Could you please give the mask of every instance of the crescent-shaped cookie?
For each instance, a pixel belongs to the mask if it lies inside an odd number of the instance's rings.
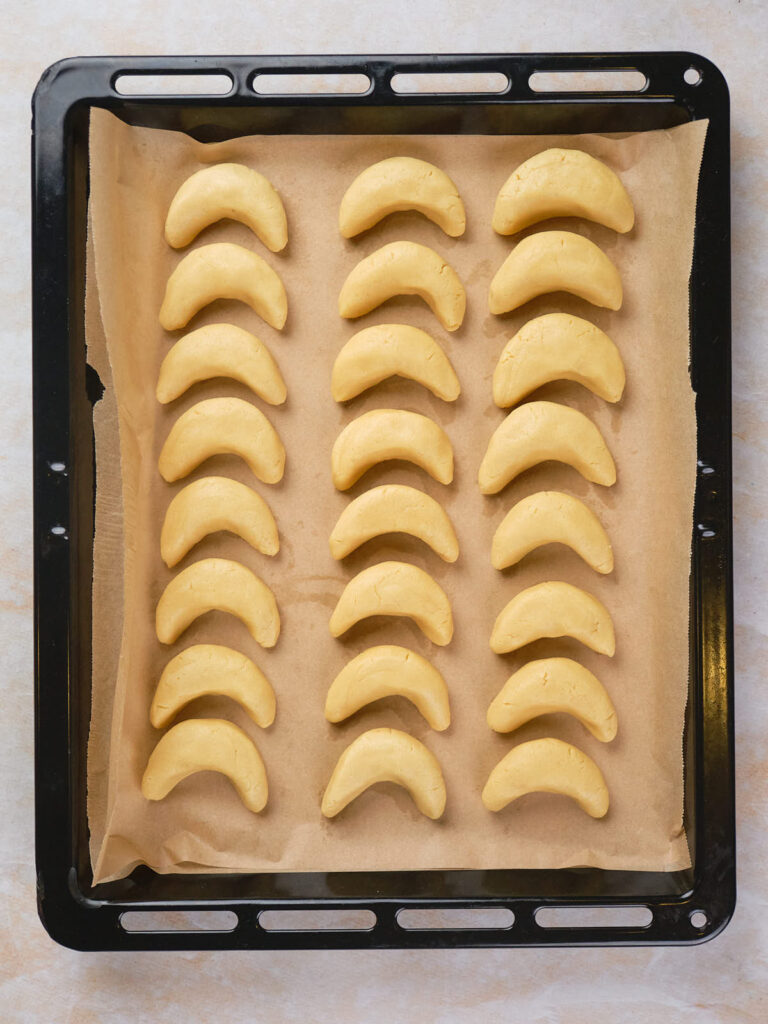
[[[600,248],[584,236],[565,231],[541,231],[523,238],[508,256],[492,280],[489,296],[490,313],[502,314],[518,308],[537,296],[553,292],[566,291],[597,306],[615,310],[621,308],[623,295],[621,280],[617,268]]]
[[[364,492],[347,505],[335,525],[330,538],[330,550],[334,559],[342,559],[370,539],[388,533],[406,533],[423,540],[446,562],[455,562],[459,554],[458,541],[453,526],[446,512],[437,501],[418,489],[404,485],[393,484],[379,486]]]
[[[334,724],[343,721],[367,705],[387,697],[401,696],[412,702],[433,729],[443,732],[450,724],[450,707],[447,687],[441,674],[426,658],[404,647],[392,645],[382,645],[367,649],[347,663],[335,678],[328,691],[325,707],[325,718]]]
[[[204,536],[221,531],[228,531],[240,537],[261,553],[270,556],[277,554],[279,547],[278,532],[274,517],[265,501],[254,491],[242,483],[226,477],[205,477],[189,484],[176,494],[169,505],[165,515],[160,538],[161,557],[169,568],[175,566]]]
[[[575,800],[582,809],[593,818],[603,818],[609,809],[609,793],[602,774],[594,761],[576,747],[554,738],[543,738],[516,745],[493,769],[482,792],[482,802],[488,810],[499,811],[518,798],[529,793],[541,792],[565,795]]]
[[[190,719],[178,723],[163,735],[151,754],[142,779],[141,787],[144,798],[154,801],[162,800],[185,778],[200,771],[214,771],[228,776],[246,807],[257,814],[266,806],[268,795],[267,777],[263,762],[255,745],[243,731],[229,721],[217,719]]]
[[[395,375],[418,382],[443,401],[454,401],[460,395],[460,384],[449,359],[438,343],[422,329],[403,324],[381,324],[366,328],[353,335],[340,351],[334,362],[331,385],[333,398],[338,402],[347,401],[388,378]]]
[[[529,321],[506,343],[493,374],[493,395],[495,404],[502,408],[515,405],[534,390],[551,381],[566,380],[577,382],[608,402],[620,401],[625,385],[625,369],[618,349],[605,333],[584,319],[563,313],[550,313]]]
[[[282,479],[285,465],[285,450],[279,437],[269,421],[257,407],[239,398],[223,397],[204,400],[191,407],[175,421],[162,448],[158,463],[159,472],[167,482],[173,482],[186,476],[209,457],[220,454],[234,454],[242,457],[257,478],[266,483],[277,483]]]
[[[207,695],[220,695],[228,697],[241,705],[256,724],[263,728],[270,726],[275,719],[276,705],[275,694],[268,680],[256,665],[242,653],[225,646],[206,644],[190,646],[170,660],[163,670],[151,704],[150,719],[152,726],[158,730],[167,727],[182,708],[194,700]]]
[[[346,238],[351,238],[373,226],[391,213],[402,211],[417,211],[438,225],[448,236],[457,237],[464,233],[466,222],[464,206],[454,183],[440,168],[424,160],[405,156],[398,156],[382,160],[368,167],[357,176],[345,193],[340,206],[339,219],[340,232]]]
[[[579,217],[596,222],[621,233],[630,231],[634,224],[634,210],[630,197],[618,176],[602,162],[581,150],[552,148],[536,154],[517,167],[501,188],[495,203],[492,224],[495,231],[503,235],[509,235],[540,221],[556,217]]]
[[[214,243],[195,248],[184,256],[169,277],[159,315],[161,326],[169,332],[183,328],[198,311],[218,299],[228,299],[240,301],[248,305],[268,324],[277,330],[282,329],[287,319],[287,296],[281,279],[263,258],[253,251],[232,243]]]
[[[491,438],[478,473],[478,483],[483,494],[496,494],[520,473],[542,462],[553,460],[570,465],[589,481],[605,486],[615,484],[616,468],[612,457],[599,430],[591,420],[578,410],[554,402],[536,401],[524,404],[513,410],[497,428]]]
[[[496,569],[502,570],[516,563],[531,551],[543,545],[554,543],[565,544],[577,553],[596,571],[603,574],[612,573],[614,561],[611,543],[597,516],[580,500],[570,495],[555,491],[542,491],[522,499],[507,513],[494,534],[491,552],[491,562]]]
[[[449,644],[453,635],[453,619],[449,600],[440,586],[427,572],[413,565],[399,561],[387,561],[365,568],[348,582],[333,612],[329,625],[332,636],[339,637],[358,622],[368,617],[380,615],[411,618],[431,641],[440,646]]]
[[[366,413],[349,422],[336,439],[332,450],[331,467],[334,486],[339,490],[347,490],[369,469],[380,462],[397,459],[411,462],[423,469],[440,483],[449,484],[453,478],[453,450],[450,440],[441,427],[432,419],[421,414],[399,409],[377,409]]]
[[[577,640],[598,653],[613,657],[615,650],[615,637],[612,619],[605,606],[593,596],[580,588],[561,581],[551,581],[534,585],[521,591],[507,603],[498,616],[493,628],[490,644],[495,654],[514,651],[538,639],[568,636]]]
[[[359,262],[347,277],[339,296],[339,315],[345,318],[357,318],[369,312],[396,295],[417,295],[425,301],[445,329],[455,332],[463,322],[466,305],[466,293],[454,269],[431,248],[411,241],[397,241],[383,246]]]
[[[286,386],[276,362],[265,345],[251,333],[233,324],[218,323],[204,326],[183,336],[172,347],[161,364],[156,391],[157,400],[163,404],[171,403],[195,383],[214,378],[231,378],[244,384],[270,405],[281,405],[287,397]]]
[[[421,813],[434,820],[442,816],[446,801],[446,789],[439,763],[435,757],[423,744],[408,734],[396,729],[382,728],[369,730],[358,737],[342,752],[324,793],[321,807],[324,817],[333,818],[368,788],[381,782],[392,782],[407,789]]]
[[[617,718],[615,709],[605,689],[594,674],[572,659],[557,657],[533,661],[524,665],[509,678],[488,708],[487,721],[492,730],[503,733],[511,732],[538,716],[555,713],[567,713],[576,718],[601,742],[609,742],[615,738],[617,731]]]
[[[271,648],[276,644],[280,630],[280,619],[277,604],[270,588],[250,570],[238,562],[220,558],[208,558],[192,564],[173,577],[164,590],[156,608],[156,634],[161,643],[172,644],[196,618],[212,610],[220,610],[239,618],[246,626],[253,637],[262,647]]]
[[[222,163],[206,167],[194,173],[182,183],[171,202],[165,225],[165,239],[174,249],[186,246],[207,226],[225,218],[242,222],[273,252],[278,252],[286,246],[288,238],[286,214],[280,196],[266,177],[249,167],[235,163]]]

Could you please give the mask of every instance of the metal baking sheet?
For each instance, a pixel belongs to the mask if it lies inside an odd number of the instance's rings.
[[[727,924],[735,902],[732,684],[729,129],[728,89],[718,69],[699,55],[686,53],[617,53],[438,56],[84,58],[60,62],[43,74],[33,101],[33,311],[36,695],[36,822],[39,913],[55,940],[78,949],[334,948],[690,943],[709,939]],[[685,739],[685,822],[694,866],[676,873],[606,871],[595,869],[251,875],[159,875],[140,867],[125,879],[93,887],[87,843],[85,754],[90,710],[91,580],[95,475],[92,412],[101,385],[85,362],[84,304],[89,112],[95,106],[107,109],[128,123],[184,131],[204,142],[252,133],[462,133],[515,134],[637,131],[668,127],[706,117],[710,122],[700,178],[691,285],[691,374],[697,395],[698,473],[691,546],[690,670]],[[218,71],[230,75],[233,89],[223,96],[124,96],[113,87],[120,73],[153,75]],[[648,82],[641,92],[538,93],[528,83],[533,71],[639,70]],[[256,95],[251,82],[258,75],[363,73],[372,84],[363,94]],[[237,922],[230,931],[128,931],[121,922],[124,913],[172,909],[202,913],[212,909],[233,911]],[[396,93],[392,75],[426,72],[450,74],[500,72],[509,84],[500,93]],[[626,908],[642,905],[650,910],[649,924],[546,927],[536,917],[541,907]],[[366,910],[374,914],[367,928],[271,930],[262,913],[285,910]],[[504,908],[515,916],[502,927],[407,927],[401,911],[415,909]],[[683,77],[691,66],[702,72],[696,84]]]

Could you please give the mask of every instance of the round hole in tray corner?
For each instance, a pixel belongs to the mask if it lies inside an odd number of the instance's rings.
[[[696,86],[701,83],[703,76],[701,70],[693,66],[689,66],[684,72],[683,77],[685,83],[691,86]]]
[[[710,538],[715,537],[717,532],[711,525],[704,523],[698,523],[697,527],[702,538]]]
[[[66,527],[60,524],[58,524],[51,527],[50,531],[54,536],[66,538],[67,534]]]
[[[61,461],[50,461],[48,464],[49,468],[53,473],[60,474],[64,474],[66,471],[66,464]]]
[[[709,920],[708,914],[704,910],[696,909],[689,913],[689,920],[693,928],[700,931],[707,927]]]

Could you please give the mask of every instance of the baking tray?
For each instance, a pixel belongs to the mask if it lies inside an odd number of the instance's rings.
[[[729,101],[726,83],[712,62],[688,52],[659,53],[266,57],[122,57],[69,59],[45,71],[33,97],[33,329],[36,850],[38,909],[43,924],[56,941],[77,949],[349,948],[635,944],[691,944],[713,937],[727,924],[735,906],[731,495]],[[665,128],[706,117],[710,122],[701,168],[690,291],[691,373],[696,396],[698,470],[691,538],[689,697],[684,738],[685,820],[693,867],[674,873],[582,869],[404,872],[159,875],[142,866],[126,878],[93,887],[88,848],[85,754],[89,724],[91,664],[91,590],[95,471],[92,409],[103,389],[85,357],[84,310],[89,111],[104,107],[129,124],[183,131],[203,142],[256,133],[454,133],[491,134],[626,132]],[[145,74],[227,73],[234,83],[228,95],[125,96],[114,89],[120,73]],[[640,92],[534,92],[528,82],[532,72],[640,70],[647,82]],[[371,83],[365,94],[256,95],[251,82],[259,74],[365,74]],[[501,72],[508,82],[503,92],[396,93],[393,74]],[[214,909],[234,912],[231,930],[128,931],[126,912],[194,911],[194,928]],[[324,926],[308,923],[269,925],[265,911],[320,911]],[[456,911],[511,910],[503,926],[481,927],[471,912],[456,922]],[[348,927],[334,915],[328,928],[322,912],[369,911],[365,928]],[[566,908],[579,919],[563,927],[544,927],[543,908]],[[409,927],[405,910],[442,910],[438,929],[422,918]],[[642,926],[624,918],[635,907],[649,908],[650,921]],[[594,908],[604,908],[620,922],[609,926]],[[699,82],[685,80],[689,68],[699,69]]]

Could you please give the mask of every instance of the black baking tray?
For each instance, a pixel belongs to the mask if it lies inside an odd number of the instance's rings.
[[[660,53],[261,57],[122,57],[69,59],[45,71],[33,98],[33,294],[36,854],[38,907],[43,924],[56,941],[77,949],[349,948],[635,944],[690,944],[713,937],[727,924],[735,904],[732,606],[729,105],[727,85],[714,64],[694,53]],[[105,107],[127,123],[182,131],[203,142],[256,133],[457,133],[488,134],[626,132],[664,128],[707,117],[710,121],[700,178],[690,290],[691,364],[698,426],[698,468],[691,545],[689,696],[684,737],[685,822],[694,866],[688,871],[665,873],[583,869],[467,871],[160,875],[143,866],[123,880],[93,886],[88,849],[85,754],[89,722],[91,667],[91,589],[95,468],[92,412],[102,386],[85,359],[84,314],[89,111]],[[153,75],[219,71],[232,77],[228,95],[124,96],[113,87],[119,73]],[[533,92],[528,80],[533,71],[637,70],[646,76],[640,92]],[[394,73],[502,72],[509,84],[501,93],[400,94],[391,87]],[[364,94],[256,95],[251,84],[256,74],[366,74],[371,85]],[[237,924],[229,931],[126,931],[125,912],[170,911],[234,911]],[[515,919],[504,927],[457,927],[447,912],[441,929],[406,927],[405,908],[505,908]],[[550,907],[627,909],[649,907],[650,923],[607,926],[587,917],[582,925],[546,928],[536,913]],[[371,911],[367,928],[268,927],[264,911]],[[699,70],[698,83],[685,80],[690,68]]]

